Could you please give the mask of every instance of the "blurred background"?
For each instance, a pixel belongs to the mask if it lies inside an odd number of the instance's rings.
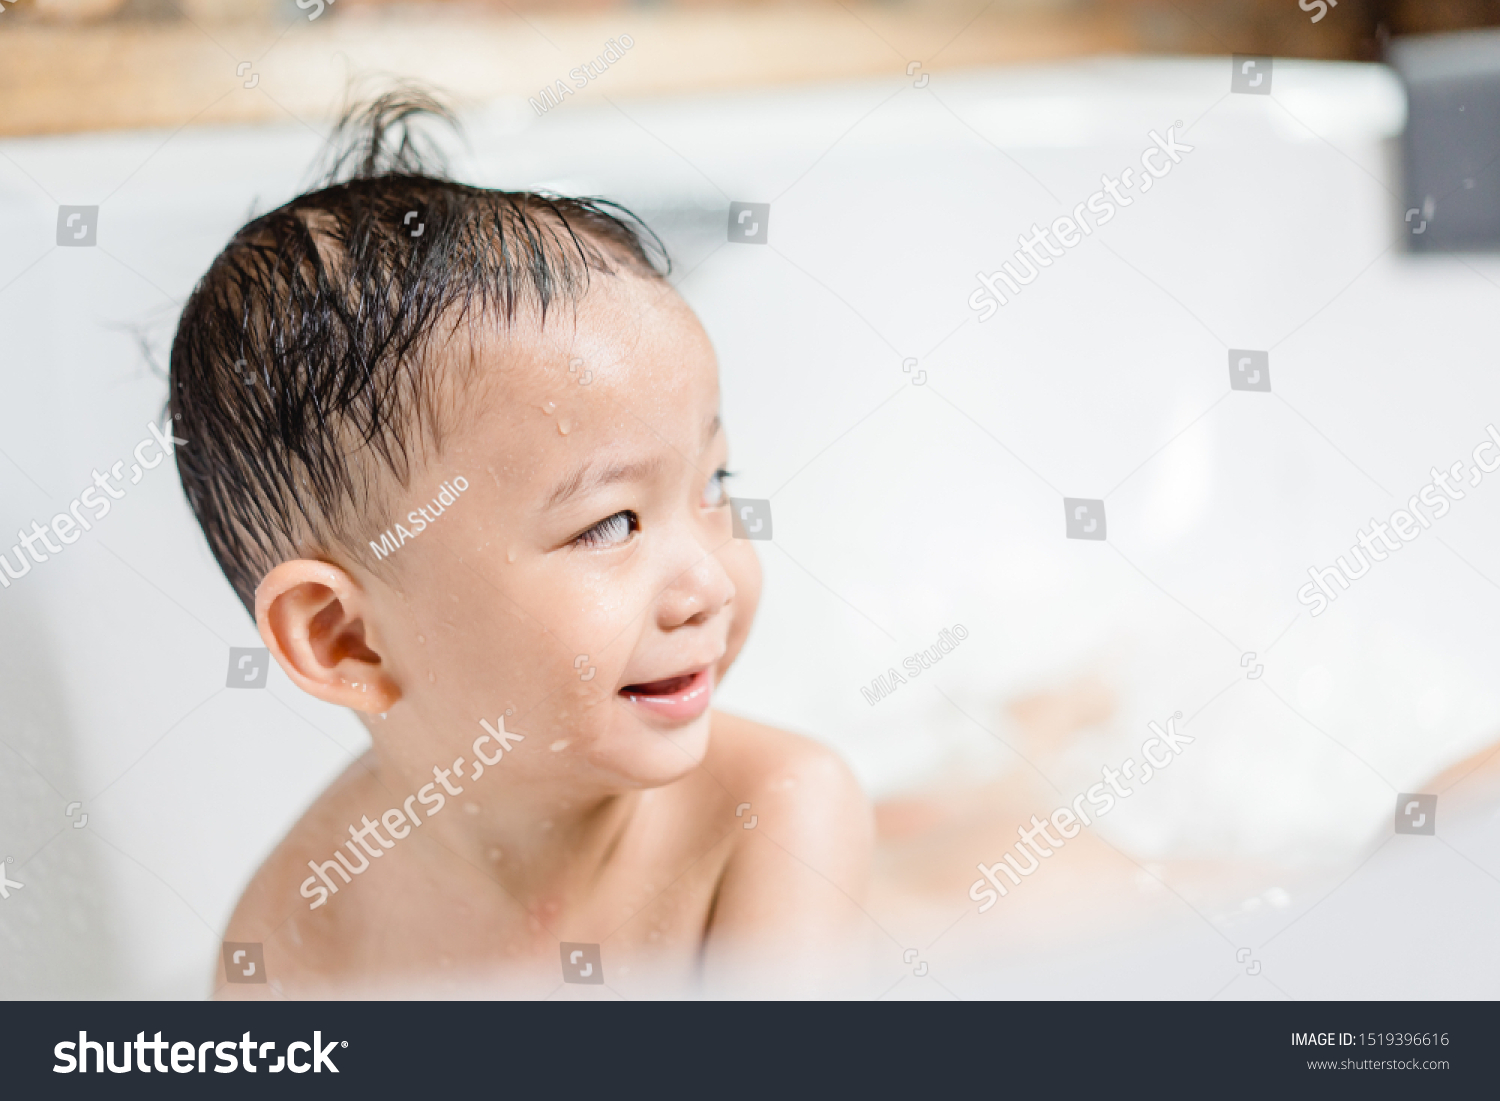
[[[1500,3],[1328,0],[733,4],[381,3],[370,0],[20,0],[0,6],[0,533],[47,520],[144,437],[166,398],[162,367],[181,300],[238,225],[301,191],[349,89],[414,77],[446,90],[466,124],[454,172],[483,185],[605,195],[635,208],[668,240],[677,284],[716,341],[739,496],[771,500],[775,538],[757,544],[768,579],[759,622],[721,705],[835,744],[877,799],[1023,776],[1046,781],[1045,815],[1118,765],[1169,714],[1196,738],[1174,768],[1097,828],[1139,873],[1140,914],[1062,903],[1069,922],[1025,923],[1002,905],[980,918],[960,887],[895,933],[934,961],[927,986],[892,952],[896,996],[1495,997],[1500,966],[1500,800],[1462,771],[1500,739],[1500,474],[1470,488],[1444,519],[1313,619],[1295,593],[1374,517],[1383,519],[1500,425],[1496,164],[1500,151]],[[0,593],[0,852],[10,889],[0,904],[0,997],[198,997],[207,993],[220,935],[244,882],[303,809],[368,743],[354,719],[300,695],[276,668],[261,691],[225,687],[228,648],[259,642],[198,534],[170,464],[147,473],[92,532]],[[1192,153],[984,324],[966,303],[1030,228],[1069,212],[1173,127]],[[969,634],[939,665],[872,704],[871,683],[959,623]],[[1398,794],[1438,794],[1436,836],[1393,836]],[[1060,497],[1103,500],[1108,540],[1066,539]],[[538,97],[626,34],[631,48],[555,107]],[[1230,348],[1268,351],[1271,392],[1230,390]],[[733,202],[770,204],[764,247],[730,240]],[[1268,56],[1269,95],[1231,91],[1234,54]],[[63,240],[62,206],[94,209],[86,248]]]

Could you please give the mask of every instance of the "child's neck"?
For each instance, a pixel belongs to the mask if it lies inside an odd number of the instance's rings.
[[[417,744],[430,739],[404,736],[393,720],[380,728],[374,751],[376,778],[392,795],[394,803],[421,817],[417,830],[504,887],[528,897],[566,893],[570,884],[592,882],[608,862],[625,830],[650,792],[530,773],[524,755],[508,753],[480,771],[476,779],[472,752],[424,772],[411,764],[412,754],[393,752],[393,747]],[[479,751],[493,760],[500,751],[488,743]],[[418,801],[408,800],[408,793],[418,795]]]

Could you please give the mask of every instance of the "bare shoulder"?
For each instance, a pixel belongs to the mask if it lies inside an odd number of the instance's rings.
[[[274,998],[281,992],[307,995],[312,989],[334,981],[344,969],[345,957],[358,948],[357,924],[362,907],[324,905],[317,895],[303,892],[310,874],[309,859],[327,860],[337,846],[349,819],[359,820],[353,809],[370,803],[370,789],[376,787],[365,761],[352,763],[315,801],[261,865],[240,897],[226,931],[225,941],[261,944],[269,983],[227,983],[223,959],[219,960],[214,983],[216,999]]]
[[[835,751],[811,739],[717,712],[704,771],[715,771],[722,785],[738,790],[737,827],[729,830],[732,848],[717,887],[705,949],[705,974],[734,988],[753,988],[769,974],[786,969],[790,960],[799,982],[821,972],[860,935],[874,849],[873,810],[850,769]]]
[[[715,710],[713,717],[713,733],[706,765],[727,786],[738,801],[751,803],[750,811],[758,815],[769,813],[782,821],[825,836],[832,834],[857,845],[873,844],[873,809],[851,770],[838,753],[815,740]]]

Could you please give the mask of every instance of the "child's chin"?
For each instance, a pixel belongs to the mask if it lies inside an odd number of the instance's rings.
[[[706,713],[688,722],[670,725],[642,720],[637,716],[630,716],[629,759],[621,763],[634,779],[646,786],[657,786],[675,781],[701,764],[707,750],[710,730],[710,713]]]

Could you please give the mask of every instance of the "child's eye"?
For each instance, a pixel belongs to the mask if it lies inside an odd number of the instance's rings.
[[[633,511],[623,510],[598,523],[572,540],[574,544],[592,548],[608,547],[623,543],[630,535],[639,530],[639,518]]]
[[[735,475],[726,469],[719,468],[711,477],[706,484],[703,492],[702,503],[704,507],[711,508],[719,507],[728,502],[725,480]]]

